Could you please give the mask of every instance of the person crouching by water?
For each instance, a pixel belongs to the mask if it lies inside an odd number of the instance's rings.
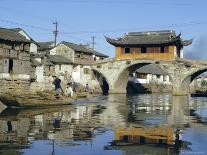
[[[65,91],[65,96],[70,97],[68,96],[73,97],[73,89],[71,83],[68,83],[66,88]]]
[[[56,97],[57,96],[58,96],[62,93],[63,93],[61,85],[61,80],[56,76],[54,76],[54,80],[53,83],[55,86]]]

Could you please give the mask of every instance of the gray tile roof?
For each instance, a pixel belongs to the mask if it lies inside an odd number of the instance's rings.
[[[94,53],[89,49],[88,49],[83,45],[78,45],[73,43],[62,41],[64,42],[60,42],[63,44],[71,48],[76,52],[81,52],[90,54]]]
[[[0,28],[0,39],[3,40],[17,42],[23,42],[30,43],[31,41],[27,39],[23,36],[17,32],[10,29],[2,28]]]
[[[73,62],[66,58],[62,56],[58,55],[48,55],[48,59],[54,64],[73,64]]]
[[[185,41],[185,42],[180,38],[180,34],[178,35],[176,35],[175,31],[171,30],[163,30],[161,31],[156,31],[138,32],[130,32],[125,34],[124,37],[115,39],[113,39],[106,37],[106,41],[115,46],[126,45],[151,45],[168,44],[173,44],[178,43],[182,45],[183,46],[188,45],[192,43],[192,40]],[[185,44],[186,43],[188,44]]]
[[[24,32],[26,31],[21,28],[11,28],[9,29],[18,33],[21,31],[23,31],[31,40],[33,42],[39,46],[37,42],[35,41],[34,40],[34,39],[29,36],[26,32]]]
[[[166,71],[163,70],[160,66],[161,65],[155,64],[148,64],[150,65],[146,65],[142,67],[140,67],[140,68],[136,70],[136,72],[141,73],[149,74],[158,75],[168,75]]]
[[[80,45],[82,44],[78,45],[73,43],[62,41],[64,42],[60,42],[63,44],[71,48],[76,52],[81,52],[90,54],[94,54],[94,55],[106,58],[110,56],[108,56],[102,53],[98,52],[95,50],[94,50],[91,48],[86,47],[86,45]]]
[[[96,51],[92,49],[90,49],[93,53],[94,55],[99,56],[104,58],[108,58],[109,56],[102,53]]]
[[[38,51],[44,51],[52,49],[54,47],[53,44],[54,46],[54,41],[49,41],[47,42],[38,42],[39,48],[38,46]]]

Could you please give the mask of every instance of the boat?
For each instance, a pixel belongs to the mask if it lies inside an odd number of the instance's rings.
[[[57,96],[53,93],[49,93],[41,92],[42,93],[37,93],[19,94],[9,94],[11,93],[4,94],[0,94],[0,101],[5,105],[8,107],[36,107],[49,106],[53,106],[66,105],[73,104],[71,103],[75,100],[73,98],[64,96]]]

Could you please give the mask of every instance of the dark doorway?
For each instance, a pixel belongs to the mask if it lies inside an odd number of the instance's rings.
[[[108,95],[109,90],[109,86],[105,78],[103,78],[103,82],[102,89],[103,95]]]
[[[11,121],[7,121],[8,132],[11,132],[12,130],[12,125]]]
[[[13,60],[11,59],[9,59],[9,73],[13,73]]]
[[[94,75],[98,81],[100,85],[100,87],[102,91],[103,95],[108,95],[109,91],[109,85],[105,77],[100,73],[94,70],[93,71]]]

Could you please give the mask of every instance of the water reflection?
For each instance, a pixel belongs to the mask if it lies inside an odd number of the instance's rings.
[[[148,95],[142,95],[130,96],[120,95],[100,96],[94,97],[86,101],[82,100],[74,105],[59,107],[52,107],[44,109],[6,109],[0,113],[0,154],[7,154],[69,154],[97,154],[101,152],[103,154],[181,154],[185,151],[193,151],[197,150],[190,136],[197,133],[201,134],[198,130],[207,131],[206,118],[207,100],[203,99],[194,99],[187,97],[173,97],[167,94],[152,94]],[[207,150],[201,150],[205,152]]]

